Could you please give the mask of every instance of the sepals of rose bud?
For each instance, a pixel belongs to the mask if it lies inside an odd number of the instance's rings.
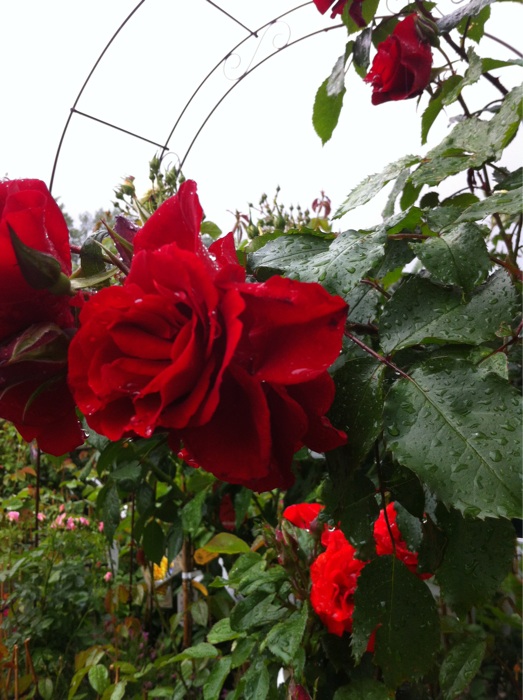
[[[52,256],[27,246],[18,236],[10,224],[7,223],[12,245],[19,268],[24,279],[31,288],[38,290],[46,290],[56,295],[72,295],[70,280],[63,272],[59,261]]]
[[[0,364],[6,366],[25,362],[66,363],[70,338],[68,333],[53,323],[40,323],[31,326],[6,345],[0,348]]]
[[[415,26],[416,32],[421,40],[428,42],[432,47],[439,47],[439,29],[436,23],[431,18],[420,15],[416,15],[415,20]]]

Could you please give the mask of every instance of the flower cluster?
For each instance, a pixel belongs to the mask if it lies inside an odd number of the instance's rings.
[[[275,276],[264,283],[249,283],[236,255],[232,233],[206,249],[199,233],[203,215],[193,181],[188,181],[150,217],[142,228],[126,227],[126,264],[131,269],[123,284],[102,289],[82,304],[70,292],[71,261],[67,225],[43,182],[32,180],[0,182],[0,415],[14,422],[26,440],[37,439],[42,449],[58,456],[78,446],[83,440],[74,405],[82,411],[92,429],[112,440],[133,436],[148,437],[158,430],[166,432],[175,452],[183,445],[188,459],[227,481],[260,490],[289,486],[293,480],[291,465],[294,452],[305,445],[318,452],[344,444],[346,435],[332,426],[325,415],[334,397],[334,384],[327,370],[339,354],[348,305],[315,283],[306,284]],[[78,325],[73,306],[82,306]]]
[[[310,571],[311,586],[310,593],[311,605],[330,633],[340,636],[345,632],[351,633],[354,608],[354,594],[357,588],[359,575],[368,562],[356,558],[356,551],[339,528],[330,529],[325,525],[319,525],[318,516],[323,507],[319,503],[292,505],[284,511],[283,517],[297,527],[315,532],[321,529],[321,543],[324,549],[311,564]],[[391,502],[380,514],[374,525],[374,536],[377,556],[394,554],[400,560],[414,573],[422,578],[430,577],[430,574],[418,574],[418,554],[409,549],[399,530],[395,505]],[[369,651],[373,650],[373,637],[370,638]]]

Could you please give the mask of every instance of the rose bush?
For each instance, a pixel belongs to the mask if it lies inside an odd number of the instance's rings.
[[[426,40],[422,39],[417,29],[417,14],[411,14],[397,24],[392,34],[379,44],[370,70],[365,78],[365,82],[369,83],[373,86],[372,104],[376,105],[389,101],[408,99],[420,95],[428,84],[430,79],[432,63],[432,53],[430,45]]]
[[[181,440],[192,459],[223,480],[261,490],[290,486],[292,480],[291,463],[294,452],[304,445],[321,452],[343,444],[346,436],[332,427],[325,415],[334,397],[334,383],[326,371],[339,353],[347,310],[345,302],[327,293],[321,286],[275,277],[264,283],[248,283],[236,257],[231,235],[214,243],[208,252],[199,235],[202,212],[193,181],[186,181],[175,196],[164,203],[135,236],[132,266],[123,286],[103,289],[82,309],[80,329],[71,344],[69,381],[78,405],[94,429],[113,440],[132,435],[148,437],[157,429],[169,430],[172,447],[178,450]]]
[[[71,275],[71,261],[68,229],[62,213],[42,181],[26,179],[0,182],[0,416],[12,421],[26,441],[37,438],[42,449],[54,455],[61,455],[82,443],[83,438],[75,411],[75,406],[67,385],[67,347],[74,328],[74,320],[68,296],[54,294],[46,288],[36,289],[28,283],[17,260],[9,229],[15,232],[21,242],[32,249],[48,255],[58,262],[63,275]]]

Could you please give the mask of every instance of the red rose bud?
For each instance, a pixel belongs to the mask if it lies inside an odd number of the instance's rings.
[[[307,690],[301,685],[294,682],[292,679],[289,686],[289,696],[290,700],[311,700],[311,697]]]
[[[9,223],[7,223],[11,241],[17,262],[24,279],[31,287],[37,290],[47,290],[54,294],[59,295],[71,294],[71,284],[69,279],[62,271],[59,261],[50,255],[32,248],[23,243]]]
[[[4,365],[12,365],[23,362],[30,362],[62,363],[66,362],[69,343],[69,335],[53,323],[42,323],[30,327],[18,336],[10,343],[0,348],[0,362]]]
[[[114,230],[108,227],[108,230],[115,243],[117,249],[124,262],[130,264],[133,253],[133,241],[136,234],[140,229],[130,220],[123,216],[117,216],[115,221]]]
[[[427,42],[434,47],[439,47],[439,29],[436,23],[429,17],[421,15],[417,15],[414,19],[416,31],[421,41]]]

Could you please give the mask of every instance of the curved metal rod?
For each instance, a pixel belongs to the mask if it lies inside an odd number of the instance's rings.
[[[283,17],[296,11],[307,5],[311,4],[310,1],[303,3],[268,22],[259,27],[255,32],[251,32],[250,35],[241,41],[228,52],[210,71],[203,79],[197,87],[182,110],[178,117],[165,142],[167,147],[177,127],[191,103],[204,85],[218,68],[241,46],[253,36],[257,36],[259,32],[282,19]],[[242,76],[237,80],[241,80],[244,76]]]
[[[182,168],[195,142],[212,115],[223,101],[233,89],[237,87],[240,82],[257,68],[278,53],[290,47],[295,45],[304,40],[316,35],[334,30],[344,26],[343,23],[315,31],[287,44],[266,57],[239,77],[235,83],[227,90],[209,113],[197,131],[188,148],[180,164],[180,169]]]
[[[113,35],[99,56],[87,77],[79,92],[71,109],[60,139],[55,157],[49,186],[49,190],[52,191],[58,161],[65,136],[76,107],[90,79],[110,46],[123,28],[140,7],[147,0],[140,0],[140,1],[122,23]]]

